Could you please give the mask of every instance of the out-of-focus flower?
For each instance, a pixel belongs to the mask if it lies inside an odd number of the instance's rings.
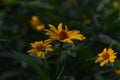
[[[68,0],[68,4],[71,6],[77,6],[78,8],[79,5],[77,1],[75,0]]]
[[[118,70],[115,70],[115,73],[118,75],[120,75],[120,69],[116,69]]]
[[[31,19],[30,24],[31,22],[31,24],[36,30],[40,31],[44,29],[45,27],[45,25],[41,23],[37,16],[32,16]]]
[[[118,16],[120,16],[120,13],[118,13]]]
[[[66,42],[72,44],[73,44],[72,39],[80,40],[81,41],[85,39],[86,39],[81,33],[80,35],[80,31],[77,30],[69,31],[66,25],[64,30],[63,28],[62,30],[62,24],[61,22],[58,26],[58,31],[53,25],[49,24],[50,30],[46,29],[45,28],[46,34],[47,36],[48,34],[50,39],[48,39],[52,41],[53,40],[57,40],[61,42]]]
[[[44,42],[42,41],[37,41],[33,43],[31,43],[32,50],[31,48],[28,52],[28,53],[33,54],[37,54],[38,56],[39,57],[44,58],[44,52],[47,51],[52,51],[54,49],[52,49],[49,41],[45,40]]]
[[[86,14],[84,14],[81,16],[83,19],[83,23],[87,25],[91,24],[91,20],[89,18]]]
[[[91,20],[90,19],[86,19],[82,22],[87,25],[91,24]]]
[[[14,1],[10,0],[2,0],[2,3],[5,5],[9,5]]]
[[[113,62],[112,63],[116,60],[113,60],[117,57],[116,56],[115,54],[117,54],[113,52],[115,51],[111,49],[113,48],[109,48],[108,51],[105,47],[103,50],[104,51],[98,54],[98,58],[96,59],[95,63],[98,62],[100,62],[100,66],[102,66],[107,63],[109,62]]]
[[[114,1],[116,2],[113,2],[113,7],[115,8],[119,8],[120,6],[119,2],[118,1]]]

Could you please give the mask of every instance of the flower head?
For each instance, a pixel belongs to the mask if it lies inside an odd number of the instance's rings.
[[[33,16],[31,17],[31,21],[30,21],[32,26],[37,30],[40,31],[44,29],[45,28],[44,24],[42,24],[39,20],[37,16]]]
[[[48,40],[57,40],[61,42],[67,42],[71,44],[73,43],[72,40],[73,39],[80,40],[81,41],[85,39],[85,38],[81,33],[80,35],[80,31],[76,30],[70,31],[69,32],[67,27],[66,25],[64,30],[62,27],[62,23],[61,22],[58,26],[58,31],[53,25],[49,24],[50,30],[46,29],[45,32],[46,30],[46,34],[47,36],[48,34],[50,39]]]
[[[102,66],[107,63],[109,62],[113,62],[112,63],[116,60],[113,60],[117,57],[116,56],[115,54],[117,54],[113,52],[115,51],[111,49],[113,48],[109,48],[108,51],[105,47],[103,51],[104,52],[102,52],[98,54],[98,58],[96,59],[95,63],[98,62],[100,62],[100,66]]]
[[[31,45],[32,49],[28,51],[28,53],[33,54],[37,54],[39,57],[44,58],[44,52],[47,51],[52,51],[54,49],[51,48],[50,41],[49,43],[46,39],[46,41],[42,42],[44,41],[37,41],[33,43],[31,43]]]

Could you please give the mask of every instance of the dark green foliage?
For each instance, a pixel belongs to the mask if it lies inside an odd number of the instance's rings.
[[[65,58],[66,54],[68,56],[67,58],[65,67],[63,68],[63,72],[61,72],[59,80],[120,80],[120,76],[115,74],[114,70],[120,68],[120,62],[116,62],[112,65],[108,64],[103,67],[99,67],[99,63],[95,63],[95,59],[97,58],[98,53],[100,53],[103,49],[104,48],[112,47],[117,53],[117,60],[119,60],[120,56],[120,14],[120,9],[120,5],[118,9],[113,7],[114,0],[0,0],[0,80],[53,80],[55,74],[57,62],[58,55],[60,50],[61,54],[60,63],[61,63],[60,68],[64,63]],[[48,24],[52,24],[56,26],[61,22],[63,23],[63,26],[67,25],[69,30],[80,30],[80,31],[86,38],[86,40],[82,41],[74,41],[75,47],[71,45],[66,43],[65,42],[62,48],[58,47],[61,45],[57,42],[52,42],[54,51],[50,52],[46,52],[46,57],[45,62],[41,59],[39,58],[35,55],[30,55],[26,52],[31,48],[29,43],[33,43],[35,41],[43,40],[48,39],[48,36],[46,36],[44,31],[38,31],[31,26],[30,21],[32,15],[33,17],[33,15],[37,16],[41,22],[45,25],[46,28],[49,29]],[[47,70],[44,69],[43,63],[45,63],[44,65],[46,66]],[[86,20],[90,20],[90,22],[86,23],[85,22]],[[118,1],[120,0],[115,0]]]

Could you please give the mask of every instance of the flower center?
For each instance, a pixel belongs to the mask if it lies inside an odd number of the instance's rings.
[[[44,51],[45,50],[43,45],[41,44],[42,45],[37,45],[36,48],[38,51]]]
[[[110,55],[107,53],[106,53],[102,55],[103,59],[106,60],[108,59]]]
[[[64,39],[68,38],[68,36],[66,32],[64,31],[66,30],[62,30],[59,34],[59,36],[60,40],[64,40]]]

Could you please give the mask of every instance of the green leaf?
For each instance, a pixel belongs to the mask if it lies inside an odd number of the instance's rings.
[[[120,43],[117,41],[113,39],[107,35],[104,34],[100,34],[97,39],[99,41],[103,43],[108,44],[114,46],[119,50],[120,50]]]
[[[98,73],[95,74],[95,79],[98,80],[104,80],[104,78]]]
[[[64,54],[65,54],[69,56],[76,57],[77,55],[76,51],[73,49],[69,50],[65,50],[61,52]]]
[[[21,2],[22,7],[23,6],[26,6],[32,8],[38,8],[36,7],[41,8],[50,9],[54,9],[53,6],[50,5],[50,4],[40,1],[31,1],[29,2]]]
[[[20,69],[16,70],[12,70],[5,72],[0,75],[0,80],[6,80],[8,79],[6,78],[15,77],[20,75],[24,72]]]
[[[48,77],[44,70],[43,68],[42,70],[42,68],[39,64],[37,59],[34,58],[27,55],[22,54],[15,51],[14,52],[18,57],[19,60],[23,60],[24,61],[34,69],[44,80],[48,80]]]

